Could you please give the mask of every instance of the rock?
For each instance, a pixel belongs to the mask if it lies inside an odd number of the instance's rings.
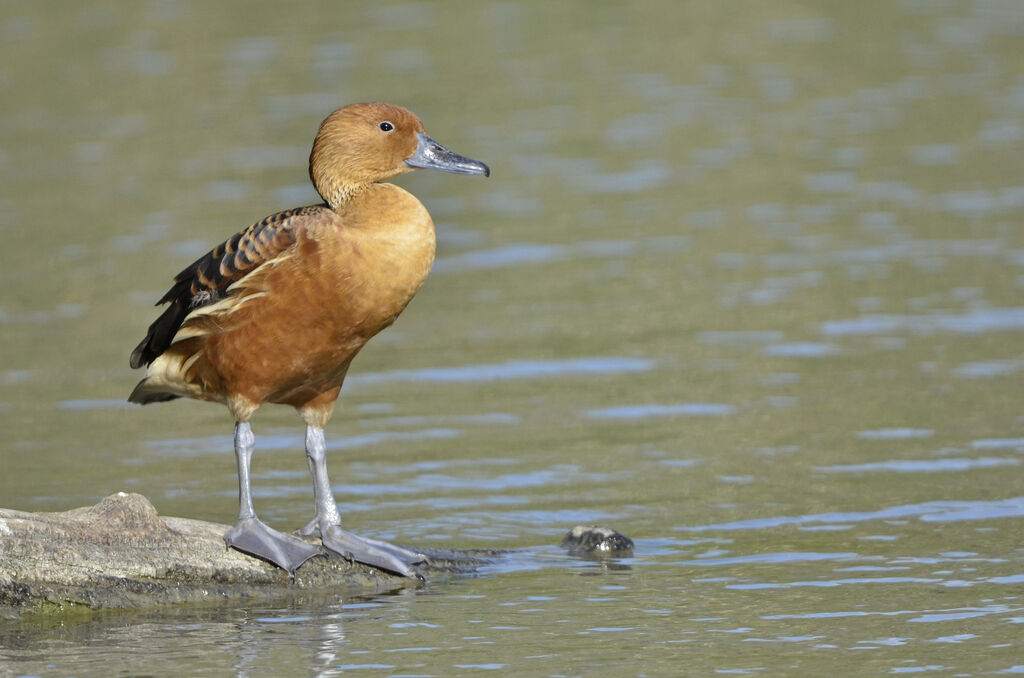
[[[89,609],[139,607],[171,603],[321,591],[336,594],[369,594],[417,585],[416,581],[349,561],[337,555],[313,558],[300,568],[293,579],[278,567],[227,548],[222,538],[229,526],[195,520],[159,516],[154,506],[140,494],[116,493],[91,506],[58,513],[30,513],[0,508],[0,606],[46,610],[82,606]],[[471,572],[501,552],[418,549],[432,559],[421,570],[427,578]]]
[[[102,608],[139,608],[176,603],[258,597],[279,602],[286,597],[300,603],[313,596],[366,595],[424,584],[333,555],[313,558],[299,568],[294,578],[276,566],[225,547],[223,536],[230,526],[195,520],[161,516],[143,495],[117,492],[93,506],[57,513],[31,513],[0,508],[0,618],[16,616],[30,609],[39,612],[80,610],[85,615]],[[429,562],[417,568],[434,583],[452,575],[469,574],[510,554],[509,550],[415,549],[428,556]],[[617,531],[605,527],[576,526],[561,543],[573,556],[591,559],[630,554],[634,542]]]
[[[623,556],[632,554],[634,544],[630,538],[610,528],[604,527],[578,525],[568,532],[561,542],[561,546],[568,549],[571,554],[579,556]]]

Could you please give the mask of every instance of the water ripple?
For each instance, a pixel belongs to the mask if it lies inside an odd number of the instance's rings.
[[[986,439],[978,439],[971,442],[969,446],[973,449],[1000,449],[1009,448],[1024,451],[1024,438],[988,438]]]
[[[986,360],[963,363],[951,370],[951,374],[961,378],[978,379],[1009,375],[1024,368],[1024,362],[1016,360]]]
[[[840,351],[835,345],[826,343],[816,342],[792,342],[788,343],[775,344],[764,348],[763,351],[766,355],[774,357],[801,358],[810,358],[831,356],[836,354]]]
[[[712,566],[748,564],[810,562],[815,561],[840,560],[857,558],[858,554],[849,552],[839,553],[795,552],[779,552],[775,553],[762,553],[740,556],[691,560],[680,563],[685,565]]]
[[[894,428],[889,428],[870,430],[864,430],[857,432],[857,437],[862,439],[875,440],[901,440],[932,437],[934,431],[931,429],[925,429],[903,428],[896,427]]]
[[[919,333],[946,332],[973,334],[996,331],[1024,331],[1024,307],[1011,307],[1009,308],[992,308],[971,310],[960,314],[910,315],[888,314],[867,315],[852,319],[824,322],[819,325],[819,331],[828,336],[855,336],[885,334],[903,331],[910,331]]]
[[[589,418],[608,419],[640,419],[652,417],[677,416],[717,416],[731,414],[737,410],[736,406],[725,403],[682,403],[676,404],[626,405],[585,411],[584,415]]]
[[[691,240],[686,236],[674,235],[645,238],[638,240],[593,240],[577,242],[570,245],[543,243],[512,243],[493,248],[467,251],[438,257],[432,268],[434,275],[454,272],[490,270],[582,258],[621,258],[634,256],[640,253],[652,253],[661,254],[688,250]]]
[[[986,501],[935,501],[891,507],[874,511],[854,512],[837,512],[796,516],[782,516],[745,520],[709,525],[675,527],[676,530],[696,532],[765,529],[790,525],[801,525],[817,523],[840,523],[861,522],[918,516],[925,522],[947,522],[1014,517],[1024,517],[1024,496],[1002,500]]]
[[[447,428],[434,428],[409,431],[379,431],[356,436],[347,436],[327,442],[327,449],[347,449],[389,442],[455,438],[463,434],[461,430]],[[161,439],[148,441],[147,445],[161,455],[188,457],[223,454],[233,449],[232,437],[228,434],[202,437]],[[301,450],[303,445],[301,435],[271,434],[256,434],[256,447],[260,452],[276,451],[290,449]]]
[[[964,458],[949,458],[934,460],[896,460],[870,463],[816,467],[817,471],[832,472],[852,472],[891,471],[905,473],[921,473],[971,470],[971,469],[1018,465],[1020,461],[1014,458],[1002,457],[983,457],[978,459]]]
[[[125,409],[133,407],[125,398],[111,398],[107,399],[99,398],[97,399],[74,399],[58,401],[56,407],[63,410],[94,410],[117,409]]]
[[[500,363],[427,368],[412,370],[399,370],[355,375],[348,378],[347,383],[368,384],[392,383],[405,381],[422,382],[463,383],[576,375],[607,374],[643,372],[653,369],[655,362],[648,359],[621,357],[587,357],[561,360],[523,360]]]

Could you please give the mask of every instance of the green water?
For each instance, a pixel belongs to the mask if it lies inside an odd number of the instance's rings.
[[[366,599],[282,597],[281,603],[235,603],[79,618],[0,620],[0,675],[652,675],[984,675],[1024,672],[1024,347],[1024,8],[1017,2],[363,3],[38,2],[0,4],[0,507],[49,512],[90,504],[117,490],[144,493],[161,513],[231,523],[238,507],[230,418],[221,406],[182,401],[139,409],[123,402],[140,375],[126,365],[173,274],[235,231],[274,211],[315,201],[304,167],[315,127],[335,106],[382,99],[411,107],[438,141],[492,166],[490,180],[423,172],[399,180],[428,206],[439,228],[438,262],[428,283],[402,317],[360,354],[328,432],[332,481],[348,528],[364,534],[427,546],[523,548],[523,557],[478,577]],[[283,530],[303,526],[313,510],[299,419],[288,409],[268,407],[254,418],[256,503],[262,517]],[[556,548],[562,534],[578,522],[610,525],[637,540],[635,557],[605,564],[573,560]]]

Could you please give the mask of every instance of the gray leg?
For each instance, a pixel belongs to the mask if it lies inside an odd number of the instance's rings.
[[[423,579],[412,568],[414,564],[425,562],[427,557],[416,552],[381,541],[357,536],[341,529],[341,520],[327,474],[326,449],[323,430],[307,424],[306,437],[306,450],[314,491],[316,517],[298,533],[307,535],[319,532],[325,547],[349,559],[410,577]]]
[[[251,458],[254,450],[255,440],[249,422],[237,422],[235,428],[234,443],[237,465],[237,471],[239,483],[239,521],[256,517],[251,494],[251,482],[250,478]]]
[[[235,526],[225,534],[224,540],[228,546],[274,563],[291,574],[308,559],[321,553],[318,548],[292,536],[284,534],[270,528],[257,518],[254,510],[251,493],[250,466],[255,441],[249,422],[238,422],[235,428],[235,450],[238,467],[239,489],[239,519]]]
[[[307,425],[305,439],[307,459],[313,484],[315,507],[315,518],[301,530],[299,534],[308,535],[318,532],[322,524],[340,526],[341,520],[333,494],[327,472],[326,457],[326,446],[323,429]]]

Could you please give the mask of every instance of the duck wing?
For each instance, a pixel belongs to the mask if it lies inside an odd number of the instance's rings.
[[[146,336],[131,353],[130,364],[133,369],[148,365],[168,348],[187,316],[195,310],[224,298],[228,293],[228,288],[260,267],[280,256],[294,246],[298,232],[309,218],[319,214],[328,207],[317,205],[286,210],[269,216],[234,235],[194,262],[174,277],[174,285],[155,305],[170,304],[150,326]]]

